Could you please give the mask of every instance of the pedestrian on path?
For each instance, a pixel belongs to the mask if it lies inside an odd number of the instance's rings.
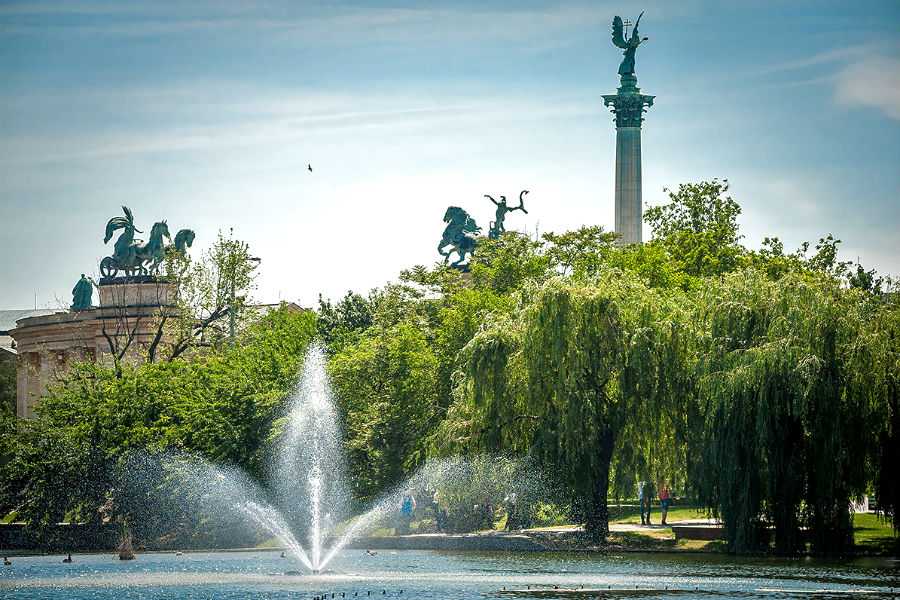
[[[654,495],[653,485],[648,481],[642,481],[639,485],[639,500],[641,515],[641,521],[642,525],[651,526],[651,515],[652,499]]]
[[[641,525],[646,525],[645,519],[644,506],[644,493],[645,481],[639,481],[637,485],[637,493],[640,513]]]
[[[506,530],[509,531],[517,530],[521,529],[517,508],[517,492],[511,492],[504,498],[507,509],[507,515]]]
[[[410,526],[416,506],[416,502],[412,491],[408,490],[404,495],[400,503],[400,520],[399,533],[405,535],[410,533]]]
[[[661,524],[665,526],[667,523],[667,514],[669,507],[671,504],[671,496],[667,482],[663,482],[660,486],[659,496],[661,507]]]

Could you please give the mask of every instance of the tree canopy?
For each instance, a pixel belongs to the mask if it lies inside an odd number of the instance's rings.
[[[803,551],[807,534],[814,552],[840,552],[852,543],[850,501],[874,492],[883,515],[895,520],[900,494],[893,466],[900,462],[900,302],[892,279],[839,260],[839,240],[830,234],[789,253],[777,237],[766,238],[759,249],[745,248],[738,224],[740,205],[729,195],[727,180],[684,184],[669,193],[670,203],[645,211],[655,237],[645,245],[618,245],[614,234],[595,226],[535,238],[509,231],[496,240],[481,239],[467,274],[440,265],[411,267],[395,281],[364,295],[352,292],[335,302],[320,299],[317,313],[280,310],[239,329],[235,345],[215,343],[172,360],[112,371],[101,365],[79,366],[46,397],[34,422],[2,418],[0,508],[39,526],[62,518],[97,519],[97,508],[116,494],[116,468],[131,448],[180,449],[241,467],[258,477],[307,344],[316,336],[327,345],[328,367],[339,406],[355,499],[367,502],[400,484],[429,459],[501,453],[540,467],[554,485],[557,502],[597,540],[608,534],[608,499],[634,497],[637,481],[667,483],[677,494],[695,499],[724,522],[729,549],[739,552],[764,549],[773,530],[775,551],[787,554]],[[246,248],[232,248],[249,266]],[[510,457],[508,479],[520,463]]]

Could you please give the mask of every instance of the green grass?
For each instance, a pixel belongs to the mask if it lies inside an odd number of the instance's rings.
[[[702,509],[696,507],[682,506],[677,506],[669,509],[667,517],[667,521],[669,524],[684,520],[695,519],[706,519],[709,515]],[[640,512],[637,506],[610,507],[610,523],[640,524]],[[656,524],[660,524],[661,516],[660,508],[654,505],[651,512],[651,521]]]
[[[857,550],[880,554],[900,554],[900,539],[896,536],[890,523],[874,514],[860,513],[853,516],[854,533],[854,543]]]

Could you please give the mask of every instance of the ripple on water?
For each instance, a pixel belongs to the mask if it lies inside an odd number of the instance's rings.
[[[374,592],[366,598],[389,596],[409,598],[440,598],[444,600],[497,596],[506,587],[506,596],[525,598],[594,598],[600,590],[604,597],[653,598],[846,598],[851,597],[892,598],[891,588],[900,589],[897,564],[886,561],[860,561],[832,562],[761,560],[739,561],[729,557],[650,555],[483,554],[412,551],[381,553],[373,557],[359,551],[347,551],[335,558],[328,572],[314,575],[292,570],[274,552],[162,554],[141,554],[137,561],[124,564],[108,555],[76,555],[74,564],[61,565],[58,557],[15,557],[13,566],[0,571],[0,597],[11,600],[38,598],[76,600],[211,598],[227,600],[250,597],[275,599],[307,597],[326,591],[349,596]]]

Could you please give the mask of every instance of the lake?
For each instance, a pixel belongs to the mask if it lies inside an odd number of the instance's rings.
[[[13,565],[0,569],[0,596],[6,600],[33,599],[99,600],[114,599],[296,599],[335,594],[335,598],[398,598],[451,600],[481,598],[791,598],[892,598],[900,596],[900,571],[897,560],[879,558],[832,561],[805,559],[736,558],[723,555],[641,553],[604,554],[506,553],[454,553],[423,551],[379,551],[373,557],[360,550],[345,550],[331,563],[325,574],[306,574],[302,566],[271,552],[146,553],[127,563],[108,554],[75,555],[73,564],[62,564],[62,556],[12,557]]]

